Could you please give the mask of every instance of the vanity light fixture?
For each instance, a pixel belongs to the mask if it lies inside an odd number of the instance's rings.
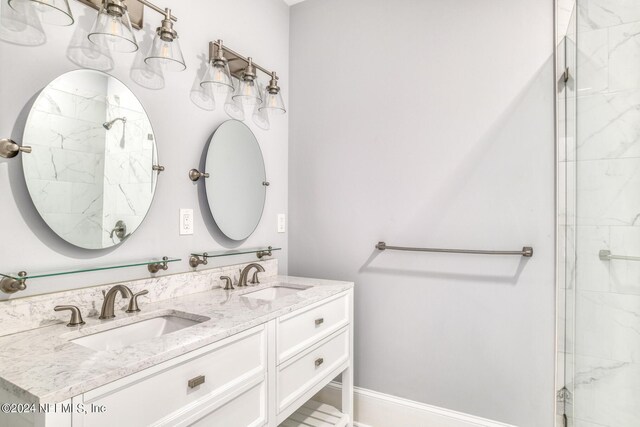
[[[125,0],[103,0],[103,4],[99,11],[98,16],[88,37],[91,42],[117,52],[132,53],[139,49],[132,27]],[[149,52],[143,61],[151,67],[159,66],[170,71],[182,71],[187,69],[178,39],[178,33],[173,27],[178,18],[168,8],[162,9],[146,0],[136,0],[140,3],[165,16],[160,25],[156,30],[156,34]]]
[[[20,10],[18,4],[22,3],[22,4],[39,12],[42,22],[49,24],[61,26],[69,26],[73,24],[74,20],[69,4],[68,0],[8,0],[9,6],[16,10]]]
[[[123,0],[103,0],[103,4],[98,13],[98,15],[88,36],[88,39],[95,44],[117,52],[130,53],[138,51],[138,45],[134,35],[126,5]]]
[[[207,69],[200,84],[203,87],[212,87],[214,93],[226,94],[233,93],[235,88],[233,82],[227,59],[224,57],[223,43],[221,39],[216,42],[209,42],[209,60],[207,65]]]
[[[165,17],[161,22],[161,26],[156,29],[156,34],[150,51],[144,62],[150,65],[157,64],[170,71],[184,71],[186,66],[178,39],[178,34],[173,27],[173,22],[178,20],[171,14],[171,9],[166,8],[164,11]],[[147,5],[157,11],[154,5],[149,4]],[[147,2],[143,2],[146,6]]]
[[[283,99],[281,94],[281,90],[278,84],[278,79],[276,72],[272,72],[271,77],[270,83],[266,88],[264,92],[263,99],[263,103],[259,106],[259,110],[262,111],[266,110],[270,113],[279,114],[285,114],[286,112]]]
[[[251,57],[245,57],[223,45],[222,40],[209,43],[209,59],[200,84],[202,88],[210,87],[214,89],[208,94],[200,94],[206,98],[212,95],[226,95],[224,110],[231,118],[241,121],[245,119],[245,108],[250,107],[253,121],[261,129],[266,130],[270,128],[270,114],[285,114],[286,110],[280,87],[278,83],[279,78],[275,71],[270,71],[255,63]],[[258,70],[269,77],[269,83],[265,88],[258,82]],[[199,97],[194,98],[194,89],[192,88],[192,101],[197,105],[202,108]],[[210,101],[209,106],[215,103]]]
[[[247,66],[242,73],[240,80],[239,90],[233,96],[233,100],[237,99],[245,106],[254,106],[262,103],[262,100],[257,80],[256,70],[251,57],[249,57]]]

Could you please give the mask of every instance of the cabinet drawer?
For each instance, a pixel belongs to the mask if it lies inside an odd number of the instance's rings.
[[[168,424],[177,427],[188,426],[191,427],[256,427],[266,425],[267,419],[266,396],[266,382],[262,381],[226,403],[217,409],[200,417],[195,421],[193,416],[181,423],[177,424]]]
[[[277,372],[277,389],[278,413],[282,412],[294,401],[315,385],[331,372],[349,360],[349,336],[347,328],[316,345],[298,357],[279,366]]]
[[[87,408],[90,404],[105,405],[106,412],[102,414],[89,412],[85,417],[85,426],[97,427],[128,426],[136,427],[151,425],[160,420],[168,417],[175,412],[182,412],[204,400],[208,400],[237,386],[256,376],[263,376],[266,371],[266,335],[264,326],[260,326],[227,339],[169,361],[84,394],[84,403]]]
[[[324,301],[301,311],[294,312],[278,318],[277,332],[278,364],[285,361],[314,343],[344,327],[349,323],[349,299],[348,294],[342,294],[328,301]]]

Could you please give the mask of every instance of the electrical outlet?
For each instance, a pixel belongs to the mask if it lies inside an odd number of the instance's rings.
[[[180,209],[180,235],[190,235],[194,234],[194,226],[193,209]]]
[[[286,219],[285,214],[278,214],[277,219],[277,229],[278,233],[285,233],[286,231]]]

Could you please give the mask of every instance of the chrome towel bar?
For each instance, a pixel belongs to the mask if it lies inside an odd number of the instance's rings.
[[[640,261],[640,257],[629,256],[617,255],[613,255],[610,250],[601,250],[599,253],[599,258],[604,261],[617,260],[639,261]]]
[[[425,252],[446,253],[467,254],[490,255],[516,255],[529,258],[533,256],[533,247],[524,247],[519,251],[501,251],[479,250],[453,249],[418,248],[394,246],[389,246],[384,242],[378,242],[375,248],[381,251],[388,250],[411,251]]]

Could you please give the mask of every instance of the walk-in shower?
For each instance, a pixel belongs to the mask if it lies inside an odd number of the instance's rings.
[[[558,241],[558,326],[557,425],[588,427],[640,427],[640,0],[557,0],[558,44]]]

